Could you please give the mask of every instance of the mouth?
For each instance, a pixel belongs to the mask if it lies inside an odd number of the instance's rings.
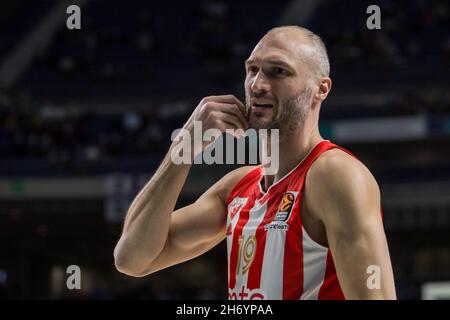
[[[253,103],[252,106],[252,110],[255,111],[263,112],[267,110],[269,110],[273,108],[273,106],[272,104],[258,103]]]

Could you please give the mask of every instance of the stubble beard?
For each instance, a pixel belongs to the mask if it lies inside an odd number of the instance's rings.
[[[281,140],[288,136],[302,127],[310,111],[310,99],[312,91],[310,87],[306,87],[300,94],[294,97],[287,98],[282,104],[281,108],[281,112],[277,117],[276,113],[271,120],[264,120],[255,116],[254,117],[250,117],[251,108],[250,97],[246,96],[246,102],[247,116],[249,123],[249,128],[253,128],[258,132],[259,129],[267,129],[270,134],[270,129],[278,129],[280,140]]]

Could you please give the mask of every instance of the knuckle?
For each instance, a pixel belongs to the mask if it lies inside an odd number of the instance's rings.
[[[214,125],[218,126],[221,125],[221,121],[219,117],[215,116],[217,117],[214,117],[212,121]]]
[[[199,103],[204,104],[210,101],[211,97],[209,96],[205,97],[201,100],[201,102]]]
[[[221,124],[218,124],[217,128],[222,132],[224,132],[226,129],[226,125],[223,123],[219,123]]]
[[[213,109],[212,103],[209,101],[208,101],[204,103],[203,107],[203,111],[209,113],[211,113]]]
[[[208,113],[206,114],[206,118],[205,120],[207,121],[214,122],[213,114],[212,113]]]

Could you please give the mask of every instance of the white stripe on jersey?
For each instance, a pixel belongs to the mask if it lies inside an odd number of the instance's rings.
[[[228,207],[227,222],[227,229],[228,231],[228,227],[231,223],[230,230],[233,232],[237,223],[239,219],[240,213],[245,206],[247,202],[248,198],[235,197],[229,205]],[[231,234],[230,236],[227,236],[227,253],[228,261],[230,261],[231,255],[232,242],[233,238]],[[231,212],[233,205],[240,205],[238,212],[234,215],[232,219],[231,218]],[[228,272],[228,282],[230,278],[230,269],[229,267],[227,268]]]
[[[267,209],[267,202],[260,205],[258,200],[256,200],[255,204],[249,213],[249,219],[243,228],[242,232],[242,236],[245,240],[252,236],[255,236],[257,228],[262,222],[266,213]],[[237,290],[241,290],[242,286],[248,287],[247,286],[248,275],[249,271],[248,271],[243,274],[240,272],[236,276],[236,283],[235,287]],[[241,270],[242,268],[242,258],[241,260]],[[238,247],[238,250],[242,249]],[[256,253],[256,248],[254,248],[254,249]]]
[[[303,238],[302,236],[303,250],[303,272],[304,276],[303,289],[303,293],[300,299],[303,300],[314,300],[318,299],[318,294],[325,277],[328,248],[322,246],[310,238],[303,226],[302,229]]]
[[[266,299],[283,299],[283,286],[284,258],[286,247],[285,248],[286,241],[287,229],[268,229],[266,232],[266,241],[263,259],[263,263],[261,277],[261,288],[266,294]],[[278,211],[274,217],[272,224],[276,224],[281,226],[290,227],[286,222],[291,215],[295,214],[294,209],[298,193],[298,191],[288,191],[295,196],[294,197],[290,211],[290,214],[284,218],[280,218],[284,221],[277,221]]]
[[[261,276],[261,289],[264,293],[266,299],[277,300],[283,298],[283,277],[284,257],[285,249],[286,231],[284,230],[275,229],[271,230],[268,230],[266,234],[266,242],[265,246]]]

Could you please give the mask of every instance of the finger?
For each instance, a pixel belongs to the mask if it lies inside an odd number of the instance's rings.
[[[225,105],[220,107],[222,112],[229,114],[233,116],[237,117],[240,122],[243,129],[247,131],[248,125],[247,119],[244,116],[240,111],[237,105],[233,104],[234,105]]]
[[[227,126],[226,129],[231,129],[235,130],[240,129],[244,131],[246,130],[244,129],[243,129],[241,124],[239,120],[234,116],[229,114],[223,113],[219,116],[220,121],[224,122]]]
[[[239,110],[237,105],[235,104],[217,103],[216,101],[215,103],[211,102],[211,105],[217,110],[230,115],[237,117],[241,123],[240,128],[242,127],[244,131],[248,129],[248,124],[246,119]]]
[[[233,95],[229,94],[231,95],[224,95],[212,96],[208,97],[212,101],[224,103],[231,103],[236,104],[241,112],[245,117],[246,113],[246,109],[244,104],[238,99]]]
[[[240,101],[240,100],[236,98],[237,105],[243,116],[246,117],[247,113],[247,111],[244,103]]]

